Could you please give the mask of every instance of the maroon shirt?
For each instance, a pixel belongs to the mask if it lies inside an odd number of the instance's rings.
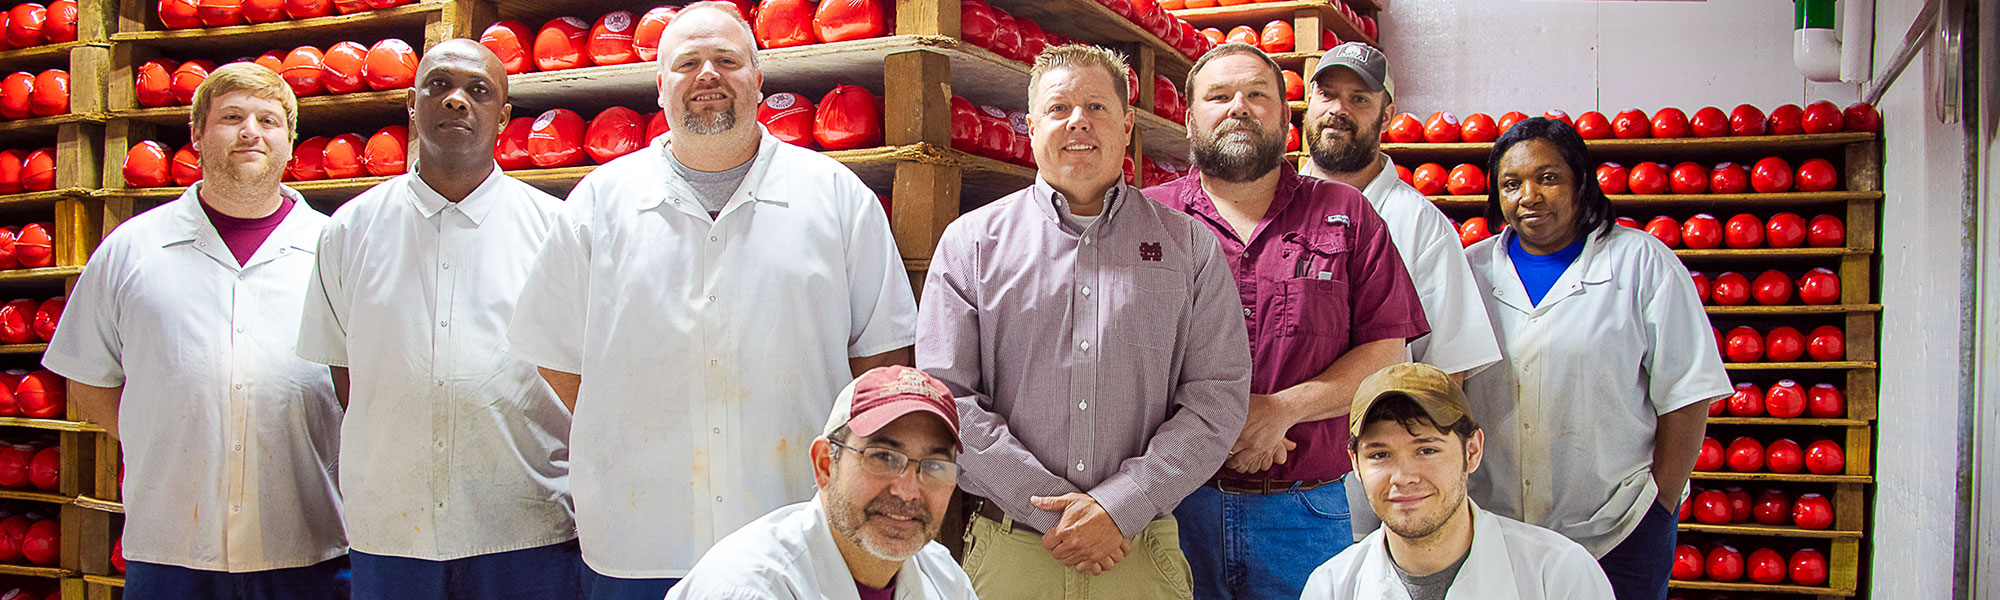
[[[1429,331],[1414,285],[1390,238],[1386,225],[1358,190],[1347,185],[1299,175],[1290,164],[1284,165],[1274,200],[1248,240],[1241,240],[1199,185],[1199,170],[1177,181],[1143,190],[1150,198],[1204,222],[1218,238],[1235,277],[1248,329],[1252,358],[1251,394],[1271,394],[1317,377],[1354,346],[1385,339],[1421,337]],[[1347,453],[1347,416],[1295,424],[1286,434],[1297,445],[1285,462],[1260,473],[1240,473],[1225,468],[1218,476],[1231,479],[1332,479],[1353,469]]]
[[[270,215],[258,218],[238,218],[223,214],[209,206],[205,201],[200,203],[203,210],[225,244],[242,267],[254,256],[255,252],[268,237],[283,221],[296,203],[291,197],[284,197],[276,211]]]
[[[896,581],[892,578],[888,586],[880,589],[870,587],[856,580],[856,585],[858,594],[861,600],[891,600],[895,597]]]

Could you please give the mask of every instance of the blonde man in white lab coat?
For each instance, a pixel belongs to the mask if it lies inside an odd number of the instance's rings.
[[[1610,599],[1613,592],[1597,561],[1582,546],[1554,532],[1482,510],[1465,495],[1469,474],[1480,466],[1485,436],[1468,413],[1463,393],[1441,369],[1418,363],[1403,363],[1380,370],[1360,383],[1352,410],[1350,453],[1372,509],[1383,518],[1384,526],[1316,569],[1309,579],[1301,600],[1362,599],[1374,600],[1541,599]]]

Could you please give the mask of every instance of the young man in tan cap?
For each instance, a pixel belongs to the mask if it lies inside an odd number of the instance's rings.
[[[1600,599],[1613,597],[1610,584],[1590,552],[1560,534],[1482,510],[1465,494],[1470,473],[1478,469],[1484,447],[1484,434],[1469,414],[1463,392],[1445,372],[1424,363],[1402,363],[1380,370],[1362,381],[1351,408],[1349,453],[1373,510],[1382,517],[1384,526],[1313,571],[1301,599],[1440,600],[1477,597],[1495,599]]]
[[[951,394],[941,382],[912,367],[893,366],[871,369],[842,390],[820,437],[812,442],[810,458],[819,492],[813,500],[780,508],[720,540],[670,593],[669,599],[720,598],[882,600],[973,600],[971,581],[942,546],[934,542],[958,479],[958,412]]]

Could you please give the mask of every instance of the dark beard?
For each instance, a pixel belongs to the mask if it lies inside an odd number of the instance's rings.
[[[1347,126],[1353,133],[1351,143],[1328,143],[1324,139],[1326,120],[1314,125],[1305,142],[1314,165],[1321,171],[1327,173],[1351,173],[1360,171],[1372,164],[1378,153],[1380,144],[1379,131],[1363,131],[1355,124],[1342,117],[1337,117],[1339,125]]]
[[[1249,182],[1263,176],[1278,168],[1283,158],[1285,141],[1282,134],[1273,136],[1253,128],[1249,148],[1233,152],[1223,147],[1224,143],[1219,141],[1213,131],[1197,131],[1192,150],[1193,164],[1206,176],[1233,183]],[[1247,119],[1225,119],[1217,128],[1232,121],[1247,122]]]

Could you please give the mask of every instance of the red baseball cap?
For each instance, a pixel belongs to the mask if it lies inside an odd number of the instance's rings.
[[[895,365],[871,369],[853,381],[839,394],[823,433],[829,436],[845,425],[857,436],[870,436],[898,418],[915,413],[929,413],[943,420],[950,431],[956,449],[962,450],[962,442],[959,437],[959,421],[953,396],[941,382],[920,370],[905,366]]]

